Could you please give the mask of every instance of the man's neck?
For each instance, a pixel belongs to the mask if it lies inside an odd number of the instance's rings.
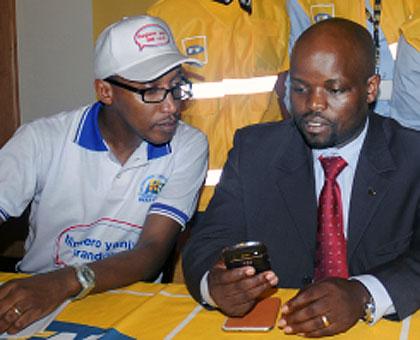
[[[124,121],[115,112],[111,112],[104,107],[98,115],[98,125],[103,138],[114,155],[123,166],[126,162],[143,141],[138,135],[134,133]]]

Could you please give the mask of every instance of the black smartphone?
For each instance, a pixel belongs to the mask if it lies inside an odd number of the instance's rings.
[[[222,256],[225,264],[228,269],[238,268],[244,266],[253,266],[258,273],[272,269],[271,268],[270,262],[266,246],[262,243],[258,241],[248,241],[224,248],[222,252]]]

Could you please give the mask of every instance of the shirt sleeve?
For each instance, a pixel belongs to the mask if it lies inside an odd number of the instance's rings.
[[[420,97],[417,95],[418,91],[418,85],[420,82],[420,51],[416,49],[407,42],[405,38],[401,36],[399,41],[394,73],[393,90],[390,105],[390,116],[398,121],[403,125],[420,131],[420,114],[418,109],[420,105]]]
[[[180,139],[174,143],[172,152],[174,153],[174,160],[171,165],[173,169],[166,183],[155,202],[150,207],[149,213],[161,214],[173,219],[181,225],[183,229],[195,211],[200,189],[204,181],[207,169],[208,144],[205,136],[194,129],[188,128]],[[196,133],[189,133],[188,129]],[[180,126],[181,129],[185,129],[185,126]]]
[[[388,293],[385,288],[379,280],[375,277],[371,275],[361,275],[352,277],[352,279],[357,280],[363,284],[369,292],[373,299],[375,304],[375,309],[374,318],[371,324],[374,324],[384,316],[395,313],[395,308],[391,299]]]
[[[6,220],[13,216],[19,216],[23,212],[34,196],[36,190],[37,180],[37,172],[36,170],[39,165],[42,153],[37,151],[37,143],[35,133],[29,125],[25,125],[18,129],[14,136],[10,139],[0,151],[0,218]]]
[[[203,276],[200,282],[200,294],[201,292],[202,301],[200,302],[207,304],[212,307],[217,307],[217,305],[212,298],[209,291],[208,284],[208,277],[209,271],[207,271]]]

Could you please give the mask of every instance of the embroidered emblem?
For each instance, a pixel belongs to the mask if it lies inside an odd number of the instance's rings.
[[[167,182],[167,178],[161,175],[152,175],[148,177],[141,183],[139,196],[138,200],[141,202],[151,202],[155,201],[159,193]]]
[[[135,43],[139,46],[140,50],[142,50],[146,47],[156,47],[166,45],[170,42],[170,38],[168,33],[166,31],[161,25],[157,24],[148,24],[143,26],[135,33],[134,38]]]
[[[205,36],[193,36],[182,39],[181,41],[184,54],[194,57],[196,59],[200,60],[203,64],[207,64],[208,62],[207,41],[207,37]]]

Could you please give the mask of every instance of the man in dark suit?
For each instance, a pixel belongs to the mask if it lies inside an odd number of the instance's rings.
[[[402,127],[393,120],[376,115],[370,109],[377,95],[380,79],[375,73],[375,48],[368,32],[361,26],[345,19],[330,19],[310,27],[296,42],[291,59],[291,94],[292,120],[252,126],[238,131],[220,182],[202,223],[194,229],[184,253],[184,274],[191,293],[200,302],[217,307],[228,315],[242,315],[251,309],[264,292],[274,286],[302,288],[296,296],[282,306],[282,317],[278,325],[288,334],[303,334],[309,337],[332,335],[349,329],[361,318],[373,324],[384,315],[403,319],[420,307],[420,133]],[[329,273],[328,262],[337,262],[338,254],[328,258],[330,252],[337,251],[336,242],[330,250],[320,229],[324,216],[320,213],[324,182],[323,158],[345,160],[344,168],[334,181],[334,188],[338,188],[340,214],[333,215],[341,220],[337,235],[341,234],[344,246],[343,276],[337,270]],[[273,269],[259,274],[250,266],[228,270],[219,258],[223,247],[247,240],[258,240],[266,244]]]

